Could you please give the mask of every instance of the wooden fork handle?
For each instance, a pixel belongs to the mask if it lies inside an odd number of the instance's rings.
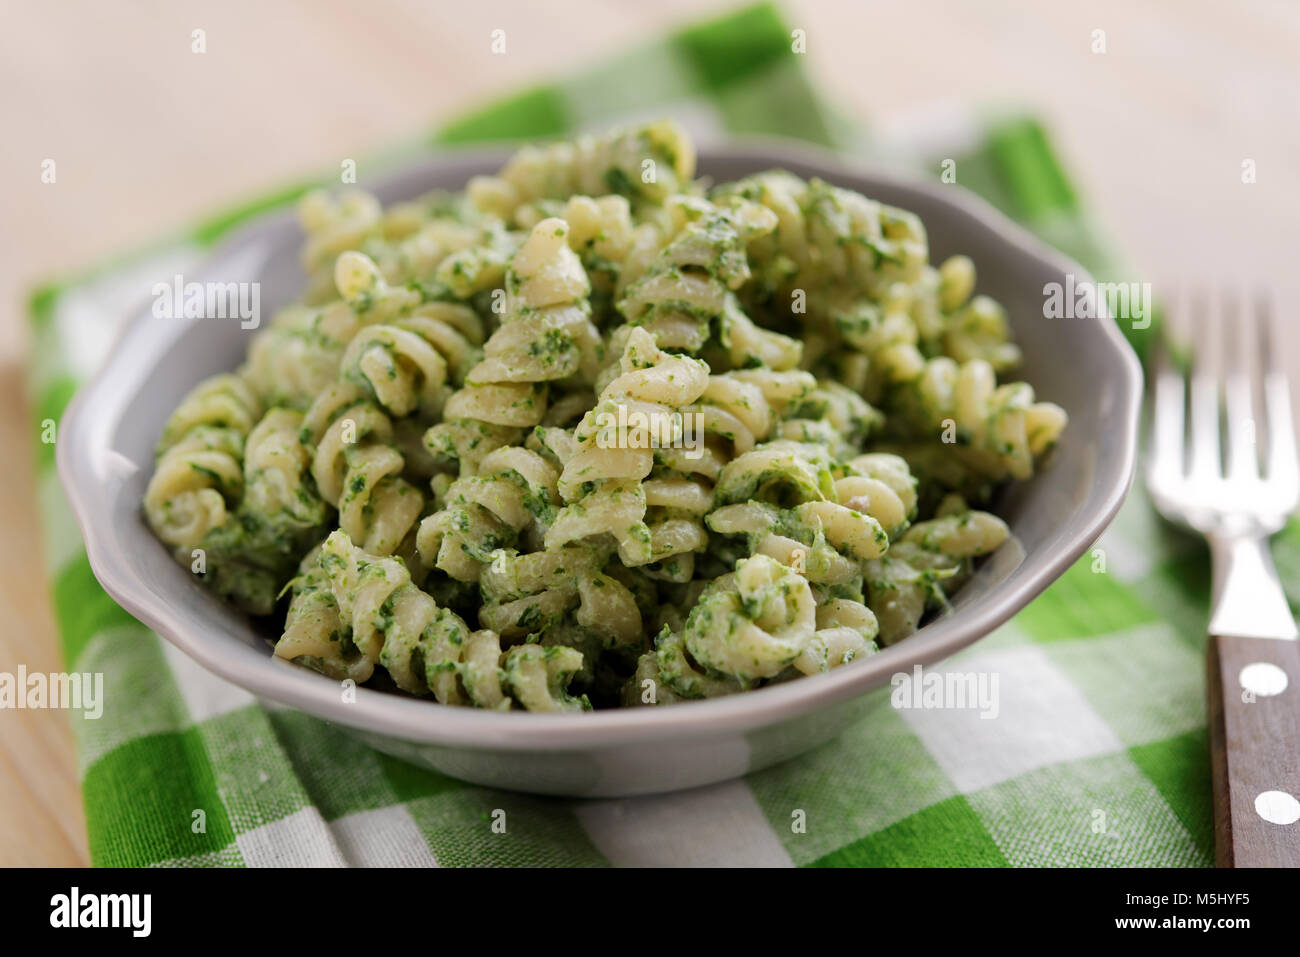
[[[1212,769],[1216,863],[1222,867],[1300,867],[1300,643],[1291,640],[1210,635],[1207,648],[1207,690]]]

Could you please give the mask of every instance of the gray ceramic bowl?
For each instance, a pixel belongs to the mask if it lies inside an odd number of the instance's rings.
[[[1031,482],[1008,489],[998,506],[1014,537],[984,563],[955,599],[955,612],[878,655],[831,673],[731,697],[676,706],[558,715],[496,713],[454,708],[362,687],[353,703],[342,702],[338,683],[278,659],[243,617],[212,596],[152,537],[139,508],[152,467],[152,450],[168,413],[200,378],[234,368],[244,357],[250,334],[233,321],[155,319],[146,309],[130,324],[97,378],[82,390],[63,419],[58,450],[59,473],[83,533],[91,566],[103,586],[122,606],[213,673],[260,696],[289,705],[355,732],[381,750],[467,781],[508,789],[575,796],[618,796],[675,790],[725,780],[787,759],[830,739],[861,714],[864,692],[888,683],[891,675],[943,659],[989,633],[1046,588],[1093,542],[1116,513],[1133,478],[1141,376],[1135,357],[1112,321],[1042,319],[1044,283],[1086,278],[1084,271],[957,186],[906,181],[847,168],[831,157],[782,142],[752,142],[700,152],[700,172],[721,181],[775,166],[825,179],[919,213],[928,229],[934,260],[963,251],[977,264],[980,288],[1006,305],[1024,355],[1024,374],[1042,397],[1067,408],[1071,421],[1050,467]],[[290,212],[261,218],[230,238],[193,280],[260,280],[263,316],[296,296],[305,281],[296,262],[301,235]],[[499,168],[502,152],[435,155],[386,176],[373,188],[386,204],[437,187],[460,187],[470,176]]]

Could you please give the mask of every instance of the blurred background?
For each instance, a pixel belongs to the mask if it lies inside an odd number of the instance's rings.
[[[736,7],[735,3],[683,0],[544,3],[310,0],[100,3],[81,0],[32,4],[3,0],[5,29],[0,35],[0,109],[9,146],[0,153],[0,219],[8,229],[0,274],[0,442],[9,455],[0,476],[0,599],[8,625],[0,634],[0,671],[60,669],[40,550],[24,372],[28,346],[24,300],[31,287],[179,231],[205,215],[254,195],[410,140],[467,109],[605,58],[677,25]],[[1041,118],[1102,239],[1129,268],[1126,279],[1163,285],[1189,281],[1268,285],[1292,333],[1289,306],[1300,292],[1295,240],[1300,214],[1300,6],[1287,2],[1097,2],[1070,8],[1025,0],[779,2],[787,23],[807,34],[805,68],[826,98],[881,138],[921,138],[973,107],[1026,109]],[[0,864],[73,864],[87,862],[71,733],[61,712],[0,714]],[[507,30],[506,54],[491,53],[491,33]],[[194,30],[204,30],[206,53],[192,53]],[[56,161],[56,182],[42,182],[43,163]],[[1242,182],[1249,161],[1256,181]]]

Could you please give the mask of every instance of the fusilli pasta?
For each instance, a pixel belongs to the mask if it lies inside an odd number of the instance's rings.
[[[1004,308],[978,290],[976,263],[962,255],[931,265],[926,231],[917,216],[823,181],[776,170],[717,185],[696,181],[694,147],[676,123],[665,121],[520,150],[497,174],[387,207],[363,191],[311,192],[300,202],[306,291],[254,337],[242,368],[200,383],[166,421],[143,513],[163,543],[219,593],[253,614],[285,616],[275,653],[338,680],[369,681],[381,670],[399,690],[452,706],[556,712],[669,704],[727,695],[848,666],[922,627],[1010,532],[987,508],[1004,483],[1032,478],[1063,431],[1067,414],[1014,376],[1020,358]]]

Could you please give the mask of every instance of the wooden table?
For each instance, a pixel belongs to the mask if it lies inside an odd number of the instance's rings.
[[[7,627],[0,631],[0,671],[61,668],[40,556],[23,379],[26,345],[21,293],[31,282],[129,248],[259,190],[405,138],[474,101],[491,99],[728,3],[664,0],[654,3],[545,3],[307,0],[107,4],[80,1],[8,6],[0,47],[0,114],[6,117],[6,149],[0,152],[4,221],[9,233],[0,285],[0,441],[10,454],[0,477],[0,591]],[[1282,302],[1294,302],[1300,281],[1294,262],[1295,223],[1300,222],[1300,69],[1300,7],[1285,3],[1172,2],[1141,7],[1119,0],[1060,10],[1031,0],[893,3],[791,0],[784,5],[790,25],[807,31],[807,68],[842,105],[885,131],[961,103],[1011,102],[1030,105],[1046,117],[1099,227],[1139,269],[1132,279],[1219,279],[1268,283]],[[88,861],[71,734],[62,712],[0,712],[0,864],[76,864]],[[492,30],[507,30],[507,55],[489,53]],[[41,163],[56,160],[57,183],[41,183]],[[1241,163],[1254,159],[1258,182],[1241,183]],[[195,29],[205,30],[206,53],[191,52]],[[1106,53],[1093,53],[1095,30],[1105,30]]]

